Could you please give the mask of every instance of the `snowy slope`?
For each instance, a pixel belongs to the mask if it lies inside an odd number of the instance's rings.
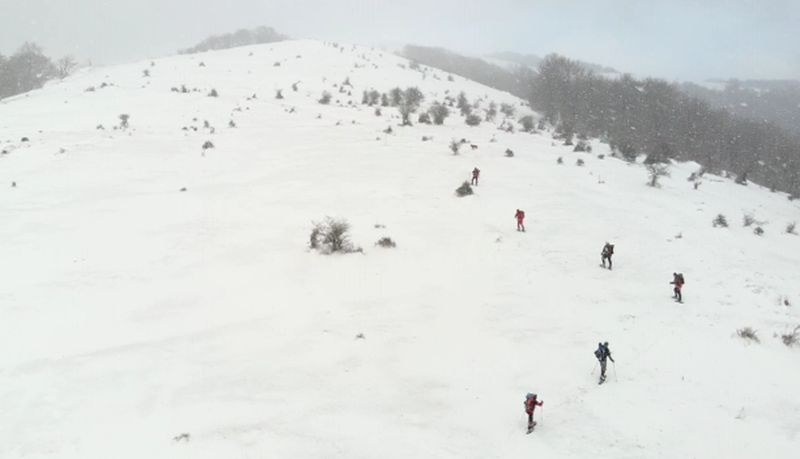
[[[697,191],[685,179],[698,165],[675,165],[660,189],[646,187],[645,169],[600,154],[609,151],[596,141],[594,154],[575,153],[543,134],[504,133],[488,123],[470,129],[455,112],[443,126],[398,127],[397,109],[384,108],[381,118],[360,103],[362,90],[419,85],[430,103],[463,90],[474,100],[522,103],[509,95],[431,69],[424,78],[401,58],[367,48],[291,41],[87,71],[0,104],[0,210],[0,457],[51,458],[484,457],[795,457],[800,439],[800,349],[783,346],[779,336],[800,323],[800,237],[783,233],[786,223],[800,219],[798,204],[753,185],[746,187],[708,176]],[[347,218],[364,255],[324,256],[307,249],[311,223],[328,215]],[[599,340],[609,340],[617,364],[605,386],[597,386],[592,352]],[[525,436],[524,393],[539,392],[545,416],[534,434]],[[458,198],[452,193],[476,165],[483,171],[475,196]],[[686,273],[685,304],[673,303],[669,283],[673,271]],[[615,271],[599,270],[599,251],[606,240],[616,243]],[[766,222],[761,238],[740,224],[744,212]],[[447,144],[463,137],[480,147],[453,157]],[[744,325],[758,329],[761,344],[745,342],[735,334]],[[514,209],[526,209],[528,232],[514,232]],[[399,246],[389,250],[372,246],[381,236],[391,236]],[[122,112],[130,115],[130,129],[112,130]],[[727,215],[731,228],[711,228],[718,212]],[[350,77],[352,97],[332,87]],[[316,103],[323,89],[334,94],[331,106]],[[183,95],[169,90],[183,84],[200,91]],[[209,139],[217,147],[203,153],[200,146]]]

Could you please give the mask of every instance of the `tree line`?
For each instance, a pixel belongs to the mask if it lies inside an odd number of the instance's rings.
[[[270,27],[261,26],[254,29],[240,29],[235,32],[211,36],[205,39],[193,47],[179,50],[179,54],[190,54],[213,50],[227,49],[236,47],[277,42],[287,40],[288,37],[279,33]]]
[[[800,194],[800,143],[786,131],[773,123],[739,118],[725,110],[711,107],[708,103],[681,91],[679,87],[662,80],[650,78],[639,80],[627,75],[613,79],[598,76],[572,60],[555,54],[545,57],[532,84],[533,89],[529,97],[532,107],[542,113],[546,120],[556,127],[556,132],[565,137],[576,135],[599,137],[609,142],[613,149],[628,160],[635,160],[638,155],[648,155],[647,162],[663,162],[669,159],[696,161],[712,172],[731,172],[741,184],[749,180],[796,195]]]
[[[23,93],[40,88],[49,80],[56,78],[63,78],[69,75],[77,65],[74,59],[68,56],[54,61],[43,53],[42,48],[35,44],[26,42],[13,54],[7,57],[0,54],[0,99]]]
[[[722,107],[714,107],[707,102],[685,92],[678,86],[659,79],[636,79],[629,75],[611,79],[597,75],[584,63],[555,54],[546,56],[535,71],[523,67],[513,70],[508,70],[479,59],[465,57],[442,49],[406,45],[402,55],[423,64],[441,69],[511,93],[528,101],[555,129],[556,135],[570,141],[574,136],[599,138],[609,143],[617,154],[632,162],[640,155],[647,155],[647,163],[665,162],[670,159],[699,162],[707,171],[734,174],[741,184],[750,180],[800,197],[800,141],[773,121],[741,118]]]

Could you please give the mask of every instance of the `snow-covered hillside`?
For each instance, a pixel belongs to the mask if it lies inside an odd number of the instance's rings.
[[[291,41],[85,71],[37,91],[0,102],[0,282],[0,458],[164,458],[417,457],[456,458],[517,457],[672,458],[795,457],[800,439],[800,349],[785,346],[780,338],[800,323],[800,237],[783,231],[788,223],[800,219],[800,208],[781,194],[707,175],[697,190],[685,179],[698,165],[674,165],[660,188],[647,187],[645,168],[608,157],[608,147],[593,141],[594,153],[577,153],[542,134],[498,131],[502,119],[468,128],[455,108],[443,126],[400,127],[396,108],[384,107],[380,117],[360,101],[364,90],[417,86],[427,95],[423,106],[465,90],[471,101],[514,103],[525,114],[521,100],[437,70],[412,70],[405,60],[373,49],[308,41]],[[365,253],[326,256],[307,249],[311,224],[328,216],[345,218],[352,224],[352,239]],[[593,349],[607,339],[617,364],[605,385],[598,386]],[[545,403],[535,433],[525,436],[524,395],[536,391]],[[483,171],[475,195],[459,199],[453,193],[476,165]],[[684,305],[672,302],[670,281],[674,271],[685,273]],[[598,268],[604,241],[616,243],[613,272]],[[762,237],[740,223],[746,212],[762,222]],[[747,325],[757,330],[760,343],[743,340],[735,332]],[[515,232],[514,210],[527,211],[526,233]],[[475,146],[453,156],[448,143],[463,138]],[[373,246],[384,235],[398,242],[394,250]],[[730,228],[712,228],[716,214],[727,215]],[[120,114],[129,114],[128,129],[114,129]],[[317,103],[324,89],[332,93],[331,105]]]

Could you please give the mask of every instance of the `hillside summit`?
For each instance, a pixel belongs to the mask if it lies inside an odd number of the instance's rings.
[[[710,174],[687,181],[700,165],[674,162],[652,188],[644,165],[620,160],[598,139],[585,139],[592,152],[578,152],[557,139],[518,98],[375,49],[311,41],[289,41],[88,70],[0,103],[0,309],[0,458],[433,457],[437,458],[538,457],[563,458],[796,457],[800,428],[800,349],[782,342],[800,323],[800,237],[785,230],[799,215],[797,202],[755,185],[743,186]],[[325,255],[308,247],[312,225],[329,217],[347,220],[355,253]],[[403,127],[398,107],[362,104],[364,91],[389,95],[394,88],[418,87],[425,99]],[[419,123],[419,113],[450,96],[455,104],[442,125]],[[599,341],[608,341],[615,360],[601,386],[593,352]],[[536,432],[526,436],[523,402],[528,391],[539,395]],[[457,197],[454,192],[477,166],[482,172],[472,195]],[[469,127],[456,102],[462,91],[481,124]],[[672,272],[685,274],[682,305],[670,299]],[[615,243],[613,271],[599,266],[603,243]],[[526,211],[525,232],[516,232],[515,209]],[[538,123],[527,133],[519,120],[529,115]],[[385,236],[397,244],[393,249],[374,245]],[[721,213],[729,227],[711,226]],[[499,113],[485,121],[493,101]]]

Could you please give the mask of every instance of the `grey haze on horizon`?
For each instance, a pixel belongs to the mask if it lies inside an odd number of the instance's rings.
[[[67,54],[98,64],[110,64],[174,54],[177,49],[190,46],[209,35],[266,25],[295,38],[313,38],[398,47],[406,43],[443,47],[474,56],[500,51],[542,55],[553,52],[644,76],[652,76],[674,80],[701,80],[713,78],[800,79],[800,48],[796,34],[800,27],[800,0],[753,1],[689,0],[661,1],[605,0],[585,1],[555,0],[424,0],[389,1],[341,0],[333,1],[311,0],[0,0],[0,53],[10,54],[25,41],[38,42],[53,58]]]

